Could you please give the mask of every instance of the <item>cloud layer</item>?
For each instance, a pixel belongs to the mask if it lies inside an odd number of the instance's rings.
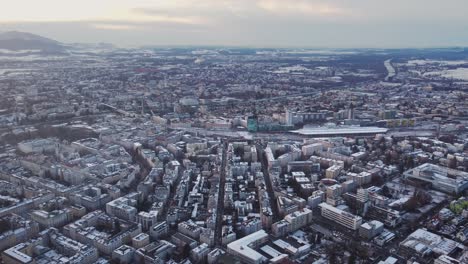
[[[465,12],[468,8],[468,1],[460,0],[291,0],[160,0],[43,0],[39,1],[15,0],[2,4],[0,11],[0,30],[25,30],[51,37],[64,42],[112,42],[122,45],[213,45],[296,46],[367,47],[447,46],[456,45],[468,45],[468,17]]]

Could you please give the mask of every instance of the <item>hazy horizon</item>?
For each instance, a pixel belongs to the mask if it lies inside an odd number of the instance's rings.
[[[92,43],[105,42],[124,47],[133,46],[206,46],[288,48],[415,48],[442,47],[468,47],[468,2],[461,0],[440,1],[436,0],[389,1],[377,0],[358,0],[354,1],[336,0],[205,0],[191,1],[187,0],[135,1],[126,0],[76,1],[50,0],[34,1],[19,0],[2,4],[0,11],[0,31],[24,31],[51,38],[64,43]]]

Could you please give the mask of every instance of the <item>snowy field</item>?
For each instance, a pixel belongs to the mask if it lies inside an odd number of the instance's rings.
[[[449,61],[439,60],[409,60],[407,64],[411,66],[420,66],[434,64],[450,66],[455,66],[459,65],[468,64],[468,61],[464,60]]]
[[[440,76],[446,78],[468,81],[468,68],[459,68],[451,70],[438,71],[428,72],[423,75],[425,76]]]

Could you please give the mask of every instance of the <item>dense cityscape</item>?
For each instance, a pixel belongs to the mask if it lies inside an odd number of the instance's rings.
[[[46,50],[0,51],[0,247],[2,263],[226,263],[376,263],[380,264],[413,263],[456,264],[468,263],[468,50],[463,48],[441,49],[267,49],[214,47],[172,48],[119,48],[106,44],[61,46],[49,40]],[[39,38],[25,33],[11,32],[9,38]]]

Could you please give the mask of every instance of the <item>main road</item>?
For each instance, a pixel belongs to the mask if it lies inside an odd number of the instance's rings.
[[[259,144],[256,144],[256,149],[262,164],[262,170],[264,177],[266,188],[270,201],[270,205],[272,210],[273,218],[273,222],[276,222],[280,220],[280,218],[277,200],[274,191],[273,186],[268,169],[268,165],[266,157],[263,146]]]
[[[222,233],[224,206],[225,187],[226,179],[227,154],[228,144],[228,140],[223,140],[223,145],[221,165],[219,175],[220,178],[219,183],[218,197],[217,202],[216,217],[214,237],[215,239],[215,246],[222,246]]]

